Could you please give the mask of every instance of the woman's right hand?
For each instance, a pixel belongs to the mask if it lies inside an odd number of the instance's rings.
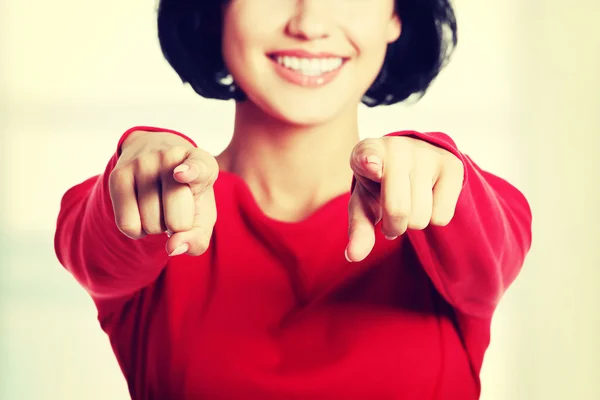
[[[167,253],[172,256],[183,254],[196,255],[203,254],[208,248],[216,218],[216,208],[213,185],[218,176],[219,169],[216,159],[208,153],[195,147],[185,139],[172,133],[136,131],[129,135],[122,145],[119,159],[109,178],[109,187],[117,228],[131,239],[140,239],[147,235],[164,234],[167,230],[171,235],[166,245]]]

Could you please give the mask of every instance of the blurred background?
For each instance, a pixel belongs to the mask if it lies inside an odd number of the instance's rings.
[[[459,45],[452,62],[420,103],[361,111],[362,136],[380,136],[399,129],[440,130],[449,134],[480,166],[511,181],[527,195],[534,211],[534,245],[520,277],[507,293],[494,319],[492,341],[483,368],[483,400],[591,400],[600,398],[600,228],[600,161],[600,41],[598,0],[505,0],[501,1],[455,0],[459,26]],[[123,131],[132,126],[143,124],[172,128],[186,133],[211,152],[218,153],[231,138],[233,103],[203,100],[182,84],[161,56],[156,35],[154,2],[146,0],[114,0],[92,1],[68,0],[1,0],[0,5],[0,203],[0,400],[56,399],[127,400],[126,386],[107,340],[98,325],[92,301],[56,261],[52,241],[61,195],[70,187],[103,170]]]

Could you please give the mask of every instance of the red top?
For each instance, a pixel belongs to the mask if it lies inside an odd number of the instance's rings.
[[[101,326],[108,335],[134,399],[378,399],[477,399],[480,391],[479,373],[490,336],[491,316],[505,290],[518,274],[531,244],[531,213],[525,197],[507,182],[478,168],[468,157],[460,153],[445,134],[404,131],[392,135],[410,135],[446,148],[464,161],[466,178],[453,221],[445,227],[429,227],[422,231],[411,231],[394,241],[385,240],[379,230],[374,250],[364,262],[348,263],[343,255],[347,242],[349,193],[335,198],[301,223],[285,223],[268,218],[259,208],[244,180],[223,171],[214,185],[218,217],[209,251],[200,257],[181,256],[169,259],[165,250],[166,235],[150,236],[134,242],[116,229],[108,189],[108,177],[117,162],[118,152],[112,157],[104,173],[71,188],[63,197],[55,240],[56,256],[96,301]],[[156,128],[138,127],[129,130],[161,130]]]

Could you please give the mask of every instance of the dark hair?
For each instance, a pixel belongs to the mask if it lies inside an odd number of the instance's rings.
[[[390,105],[403,101],[413,95],[423,96],[432,82],[447,63],[457,42],[457,29],[455,16],[450,0],[396,0],[396,11],[402,22],[402,32],[398,40],[389,45],[383,66],[378,76],[363,98],[363,103],[371,107],[379,105]],[[162,51],[165,57],[184,83],[189,83],[196,92],[205,98],[243,100],[245,96],[240,89],[222,80],[228,75],[221,52],[222,8],[228,0],[160,0],[158,11],[158,35]]]

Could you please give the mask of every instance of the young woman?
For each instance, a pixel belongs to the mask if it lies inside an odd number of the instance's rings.
[[[132,127],[123,136],[104,173],[73,187],[63,196],[55,243],[58,258],[96,302],[101,327],[108,335],[134,399],[477,399],[480,391],[479,373],[490,336],[490,320],[501,296],[519,272],[531,243],[531,213],[525,197],[509,183],[477,167],[445,134],[402,131],[359,142],[356,111],[360,101],[370,106],[396,103],[425,90],[443,66],[457,38],[453,11],[447,0],[161,0],[158,15],[159,37],[164,54],[182,79],[203,97],[236,100],[235,127],[232,141],[223,153],[213,158],[181,133],[150,127]]]

